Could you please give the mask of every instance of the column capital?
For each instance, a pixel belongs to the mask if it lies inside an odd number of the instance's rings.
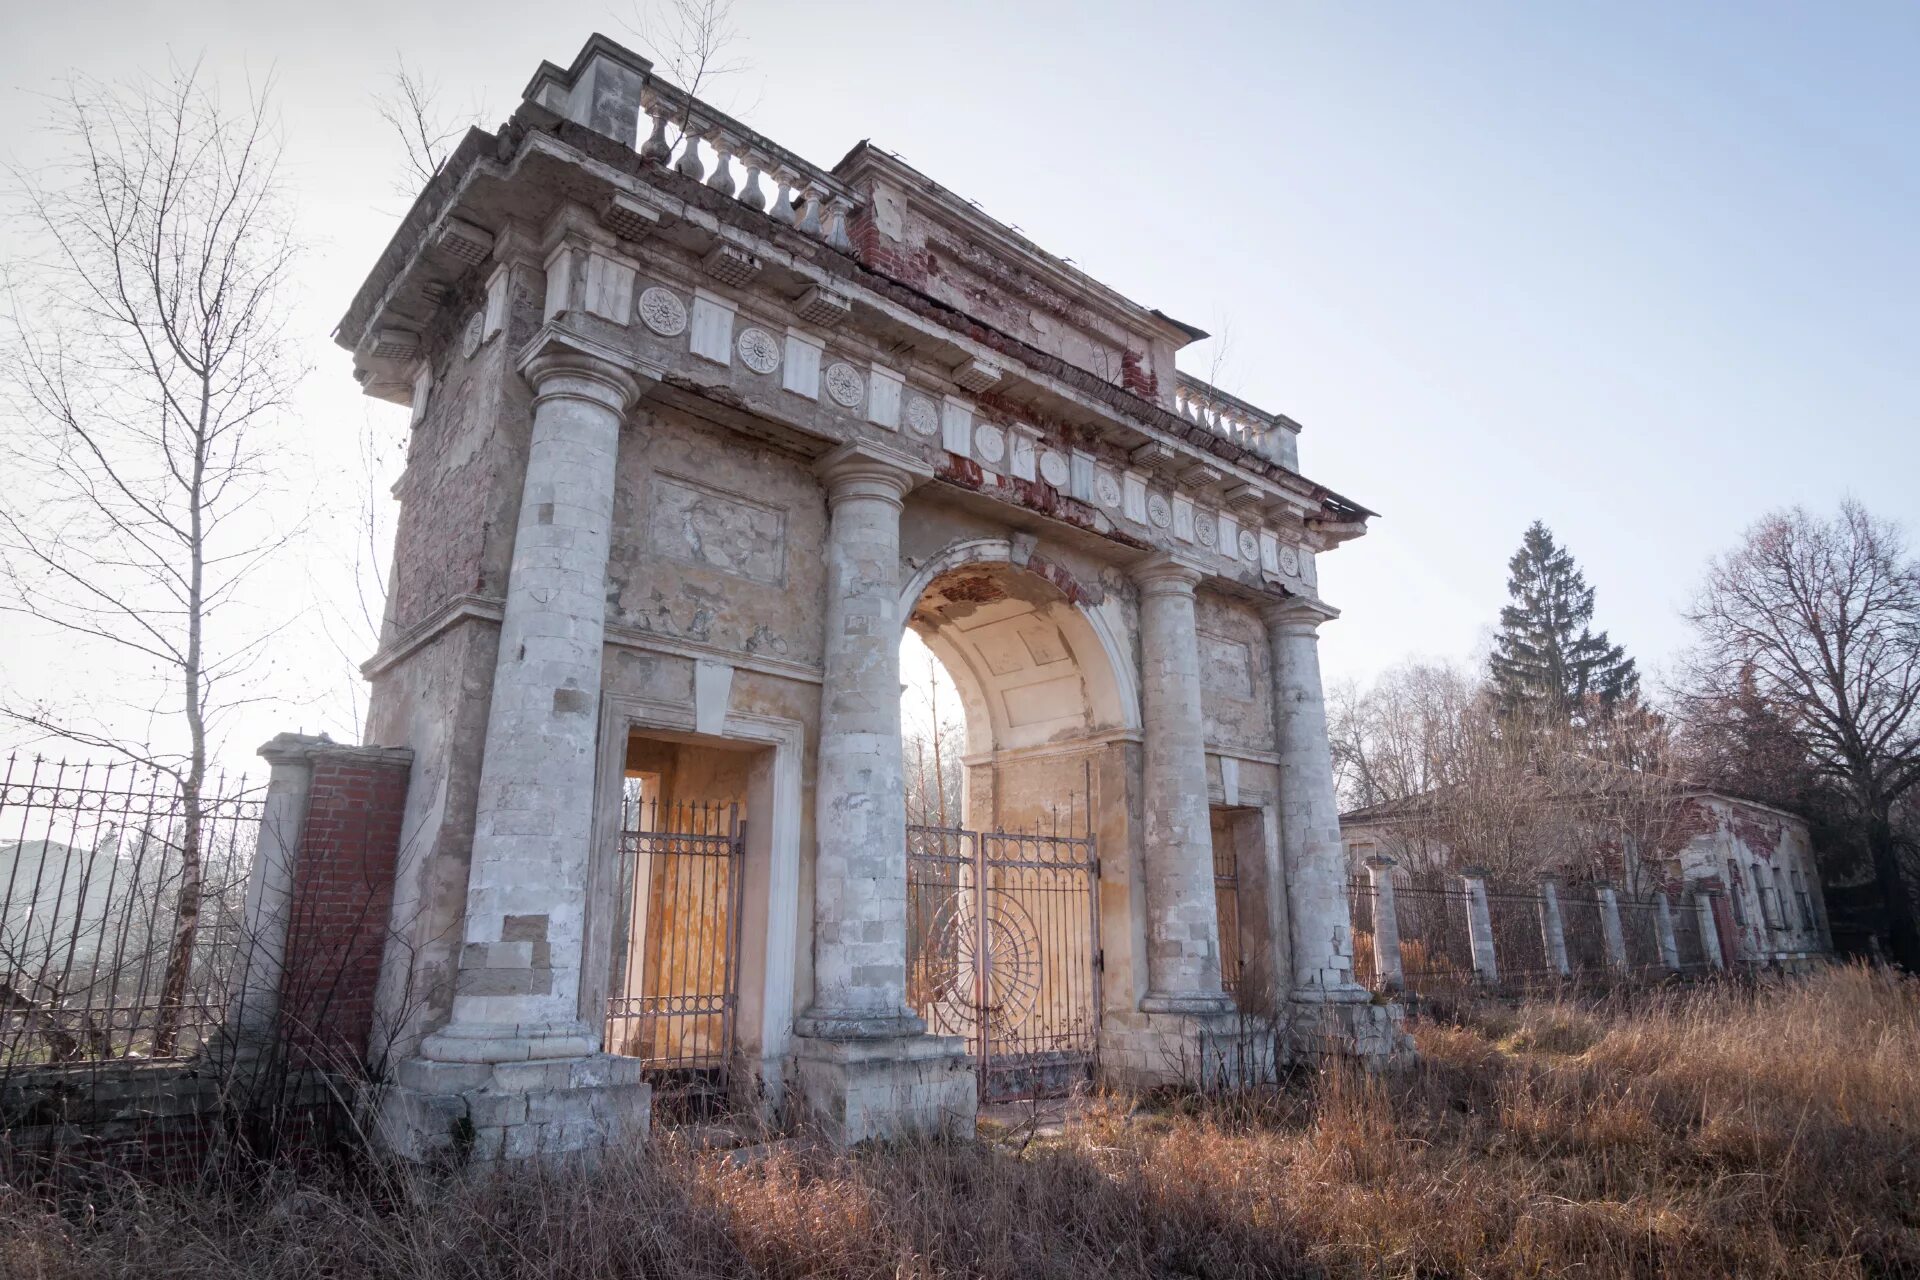
[[[1364,865],[1370,870],[1383,871],[1391,870],[1398,865],[1397,860],[1388,855],[1375,854],[1367,857],[1364,861]]]
[[[825,485],[830,507],[848,498],[871,497],[898,503],[904,495],[933,474],[931,467],[918,458],[873,444],[856,441],[841,445],[818,460],[813,468]]]
[[[1478,880],[1484,882],[1488,877],[1489,873],[1486,868],[1478,866],[1468,866],[1460,868],[1458,874],[1465,880]]]
[[[1283,599],[1268,602],[1260,607],[1260,616],[1269,629],[1285,631],[1294,634],[1316,635],[1318,626],[1339,616],[1340,611],[1316,599],[1302,596],[1289,596]]]
[[[518,370],[533,388],[535,406],[552,399],[572,399],[596,404],[622,417],[638,402],[644,383],[655,380],[648,371],[636,368],[609,349],[549,325],[536,334],[518,358]]]
[[[1192,595],[1204,575],[1199,567],[1175,555],[1159,554],[1133,565],[1129,574],[1145,594],[1177,594]]]

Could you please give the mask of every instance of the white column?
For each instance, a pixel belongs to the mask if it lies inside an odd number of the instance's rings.
[[[1693,895],[1694,904],[1703,951],[1711,968],[1715,970],[1723,970],[1726,966],[1726,960],[1721,947],[1717,922],[1713,907],[1713,895],[1708,890],[1696,890]]]
[[[1616,971],[1625,972],[1629,964],[1618,901],[1617,891],[1612,885],[1596,884],[1594,890],[1601,914],[1604,947],[1608,966]]]
[[[312,778],[314,748],[334,745],[324,737],[281,733],[258,749],[271,768],[263,804],[255,858],[250,872],[244,914],[245,927],[231,980],[234,1004],[227,1023],[227,1035],[242,1052],[259,1053],[276,1040],[287,943],[289,938],[295,868],[304,826]]]
[[[799,1034],[832,1039],[869,1039],[915,1034],[925,1027],[906,1003],[907,879],[900,707],[899,529],[903,495],[927,473],[912,459],[850,444],[830,453],[816,468],[826,488],[830,517],[824,656],[815,801],[814,992],[811,1008],[795,1023]]]
[[[1498,983],[1498,968],[1484,871],[1475,868],[1462,871],[1462,881],[1467,900],[1467,914],[1471,957],[1477,975],[1481,981],[1491,986]]]
[[[1353,978],[1350,905],[1344,888],[1345,868],[1317,648],[1317,627],[1333,614],[1326,606],[1296,598],[1267,606],[1263,611],[1272,657],[1284,852],[1288,885],[1294,970],[1292,999],[1304,1001],[1362,1001],[1368,993]]]
[[[1665,890],[1660,890],[1655,900],[1657,942],[1662,964],[1669,971],[1678,972],[1681,966],[1669,900]]]
[[[1222,990],[1217,906],[1215,902],[1194,592],[1201,575],[1196,568],[1162,555],[1135,567],[1133,575],[1139,589],[1142,666],[1144,869],[1148,923],[1148,992],[1140,1004],[1144,1011],[1205,1014],[1230,1012],[1232,1003]]]
[[[1404,988],[1404,975],[1397,919],[1397,904],[1391,872],[1396,863],[1392,858],[1376,855],[1367,859],[1366,864],[1374,893],[1374,920],[1373,943],[1375,970],[1386,989],[1396,991]]]
[[[1540,897],[1540,915],[1544,947],[1549,964],[1561,978],[1569,977],[1571,972],[1557,882],[1553,876],[1545,876],[1539,881]]]
[[[534,390],[532,433],[492,688],[470,866],[464,940],[450,1023],[423,1043],[424,1056],[437,1061],[492,1062],[580,1056],[599,1050],[600,1031],[582,1020],[579,1001],[591,833],[606,582],[620,425],[640,391],[632,375],[603,360],[552,344],[522,367]]]

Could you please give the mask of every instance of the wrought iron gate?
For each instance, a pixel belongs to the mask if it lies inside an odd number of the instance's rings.
[[[914,825],[908,831],[909,931],[908,978],[909,1001],[935,1034],[963,1036],[976,1058],[982,1099],[996,1100],[1061,1094],[1091,1075],[1097,1050],[1099,1000],[1098,865],[1093,836],[1021,834]]]
[[[608,1051],[642,1059],[656,1090],[655,1107],[667,1112],[700,1113],[725,1105],[734,1042],[745,827],[735,805],[663,805],[631,799],[624,807],[620,846],[620,912],[604,1037]]]

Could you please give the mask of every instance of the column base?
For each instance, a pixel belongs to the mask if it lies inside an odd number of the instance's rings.
[[[1100,1038],[1100,1073],[1104,1083],[1126,1088],[1177,1086],[1211,1091],[1269,1082],[1276,1078],[1276,1049],[1281,1040],[1282,1025],[1273,1018],[1210,1006],[1206,1012],[1167,1012],[1148,1006],[1149,996],[1136,1013],[1105,1015]]]
[[[422,1040],[421,1050],[425,1060],[448,1063],[506,1063],[536,1060],[580,1058],[597,1054],[602,1044],[598,1033],[578,1021],[547,1024],[491,1024],[454,1022]]]
[[[1375,1003],[1361,988],[1362,1000],[1330,999],[1328,989],[1315,988],[1316,998],[1291,1000],[1286,1039],[1288,1056],[1293,1061],[1313,1063],[1342,1058],[1357,1060],[1370,1070],[1409,1065],[1416,1055],[1413,1039],[1405,1030],[1405,1009],[1396,1002]]]
[[[639,1059],[596,1053],[576,1057],[488,1063],[410,1059],[398,1064],[393,1082],[380,1087],[374,1111],[374,1137],[384,1149],[409,1161],[463,1163],[587,1151],[646,1140],[650,1127],[651,1086],[644,1081]]]
[[[803,1034],[795,1039],[792,1086],[801,1113],[837,1145],[850,1146],[871,1139],[890,1139],[914,1136],[973,1137],[979,1099],[974,1060],[961,1038],[919,1034],[884,1037],[834,1038]]]

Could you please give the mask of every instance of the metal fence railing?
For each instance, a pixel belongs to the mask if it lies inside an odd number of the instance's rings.
[[[213,778],[194,796],[168,774],[129,764],[76,764],[9,757],[0,773],[0,1076],[15,1069],[55,1064],[190,1057],[225,1017],[241,937],[246,885],[254,857],[264,792],[241,781]]]
[[[1396,887],[1395,896],[1399,929],[1401,962],[1405,986],[1418,992],[1469,988],[1476,982],[1468,926],[1468,899],[1464,890],[1433,880],[1424,880]]]

